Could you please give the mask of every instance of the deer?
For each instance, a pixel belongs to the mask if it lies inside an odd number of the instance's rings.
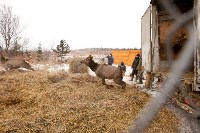
[[[5,58],[2,54],[1,52],[0,55],[0,60],[3,65],[3,67],[7,70],[11,69],[26,68],[26,69],[34,71],[34,70],[29,63],[24,60],[16,59],[11,59]]]
[[[80,61],[82,63],[89,67],[94,73],[95,71],[95,73],[97,77],[102,79],[102,84],[106,86],[105,79],[113,79],[114,82],[122,87],[123,90],[126,86],[126,83],[123,81],[121,80],[123,79],[122,70],[120,66],[117,67],[115,66],[104,64],[99,64],[94,61],[92,56],[90,56],[85,59]]]

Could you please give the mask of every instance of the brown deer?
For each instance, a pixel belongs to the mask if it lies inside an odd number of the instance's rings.
[[[122,71],[121,67],[118,67],[105,64],[99,64],[93,61],[92,57],[90,56],[80,62],[83,63],[89,67],[90,69],[96,73],[96,76],[102,79],[102,84],[105,85],[105,79],[113,79],[114,82],[119,85],[123,87],[121,88],[125,88],[126,86],[126,84],[123,80],[122,82],[123,77],[122,75]]]
[[[3,56],[1,52],[0,55],[0,60],[3,65],[3,67],[7,70],[11,69],[24,68],[34,71],[34,70],[30,65],[30,64],[25,61],[26,60],[12,59],[8,59]]]

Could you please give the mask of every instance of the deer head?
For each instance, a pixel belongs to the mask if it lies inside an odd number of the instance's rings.
[[[80,62],[83,63],[88,66],[91,66],[89,65],[95,61],[91,60],[94,58],[90,55],[85,59]]]
[[[5,63],[8,59],[5,58],[1,52],[0,55],[0,61],[3,63]]]

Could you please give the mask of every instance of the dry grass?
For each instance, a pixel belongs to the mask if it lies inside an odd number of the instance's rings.
[[[74,73],[88,73],[88,67],[85,65],[79,62],[83,59],[81,58],[76,57],[73,59],[72,60],[69,64],[69,72]]]
[[[23,73],[19,72],[7,72],[1,75],[0,76],[0,132],[29,132],[34,133],[39,132],[44,133],[48,132],[53,133],[68,132],[76,132],[80,133],[89,132],[95,133],[102,132],[108,132],[112,133],[119,132],[126,132],[129,128],[134,119],[148,101],[150,97],[145,93],[139,91],[132,86],[128,85],[126,89],[122,90],[120,86],[113,84],[114,88],[108,89],[102,85],[100,79],[91,76],[87,74],[79,74],[57,73],[51,73],[39,71],[27,72]],[[159,114],[158,118],[152,123],[153,125],[146,132],[177,132],[177,124],[178,122],[175,117],[170,111],[163,109]]]
[[[153,120],[148,129],[146,129],[146,132],[151,133],[178,133],[178,129],[176,128],[179,128],[178,121],[174,113],[172,113],[172,111],[168,109],[164,108],[160,110],[157,117]]]

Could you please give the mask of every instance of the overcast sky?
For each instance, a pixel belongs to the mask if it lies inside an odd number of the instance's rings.
[[[19,16],[21,21],[26,27],[24,33],[30,38],[30,42],[31,48],[37,48],[39,43],[41,43],[43,47],[49,49],[56,46],[62,38],[66,41],[72,49],[93,48],[141,48],[141,18],[144,13],[149,5],[150,0],[85,0],[0,0],[0,4],[7,4],[13,7],[13,11]]]

